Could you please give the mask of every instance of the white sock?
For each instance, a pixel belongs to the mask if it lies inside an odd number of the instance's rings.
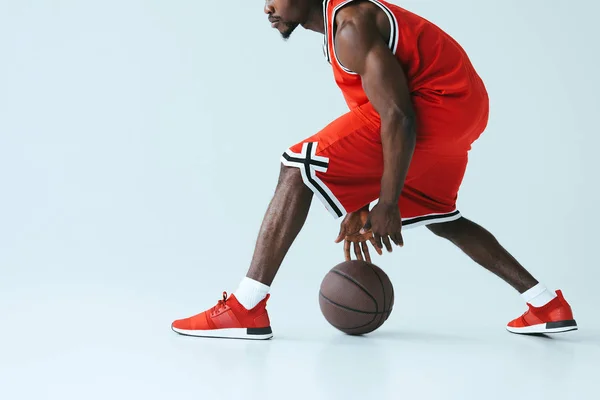
[[[269,291],[270,287],[264,284],[252,279],[245,277],[240,283],[238,289],[234,293],[235,297],[239,302],[242,305],[248,310],[253,309],[260,301],[264,299]]]
[[[541,307],[547,304],[556,297],[556,294],[547,289],[543,284],[539,283],[520,295],[525,302],[530,304],[535,307]]]

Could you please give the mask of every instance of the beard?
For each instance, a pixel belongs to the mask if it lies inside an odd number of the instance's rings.
[[[285,27],[285,30],[281,32],[280,32],[282,37],[284,40],[288,40],[289,38],[297,27],[298,27],[299,24],[297,23],[290,23],[286,22],[284,23]]]

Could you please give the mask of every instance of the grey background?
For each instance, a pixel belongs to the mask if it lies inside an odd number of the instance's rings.
[[[300,30],[285,44],[267,23],[260,1],[0,1],[0,398],[6,399],[259,398],[413,398],[417,399],[596,398],[600,338],[597,245],[599,167],[597,113],[599,103],[597,1],[408,1],[400,4],[440,25],[464,46],[489,88],[492,109],[489,128],[474,148],[458,204],[464,215],[488,227],[510,251],[550,288],[561,288],[573,306],[581,331],[552,339],[511,336],[503,330],[506,323],[525,309],[517,293],[423,228],[405,232],[406,247],[373,260],[389,273],[396,289],[396,308],[385,326],[366,339],[341,336],[323,320],[318,307],[318,287],[327,270],[342,260],[342,248],[333,243],[339,225],[315,199],[306,225],[276,278],[269,307],[276,338],[268,342],[215,341],[180,337],[169,331],[171,320],[195,314],[213,305],[224,290],[233,291],[248,267],[258,228],[276,182],[281,151],[315,132],[347,110],[321,51],[322,35]]]

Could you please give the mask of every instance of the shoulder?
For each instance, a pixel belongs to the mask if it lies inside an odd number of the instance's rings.
[[[354,43],[358,40],[362,41],[367,40],[374,36],[378,36],[387,39],[390,34],[390,26],[388,17],[381,7],[370,1],[353,1],[341,7],[334,16],[334,23],[335,27],[334,34],[334,41],[343,43],[346,42]]]
[[[344,67],[359,74],[364,68],[367,58],[372,54],[380,54],[388,50],[387,42],[389,37],[390,25],[387,16],[383,14],[383,24],[380,20],[383,10],[369,0],[364,2],[351,2],[339,10],[334,17],[334,36],[333,41],[335,48],[335,53],[338,60]]]

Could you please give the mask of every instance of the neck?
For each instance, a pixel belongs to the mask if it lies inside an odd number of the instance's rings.
[[[309,16],[306,21],[302,24],[302,28],[324,34],[325,30],[324,22],[323,7],[323,1],[327,0],[315,0],[309,12]]]

